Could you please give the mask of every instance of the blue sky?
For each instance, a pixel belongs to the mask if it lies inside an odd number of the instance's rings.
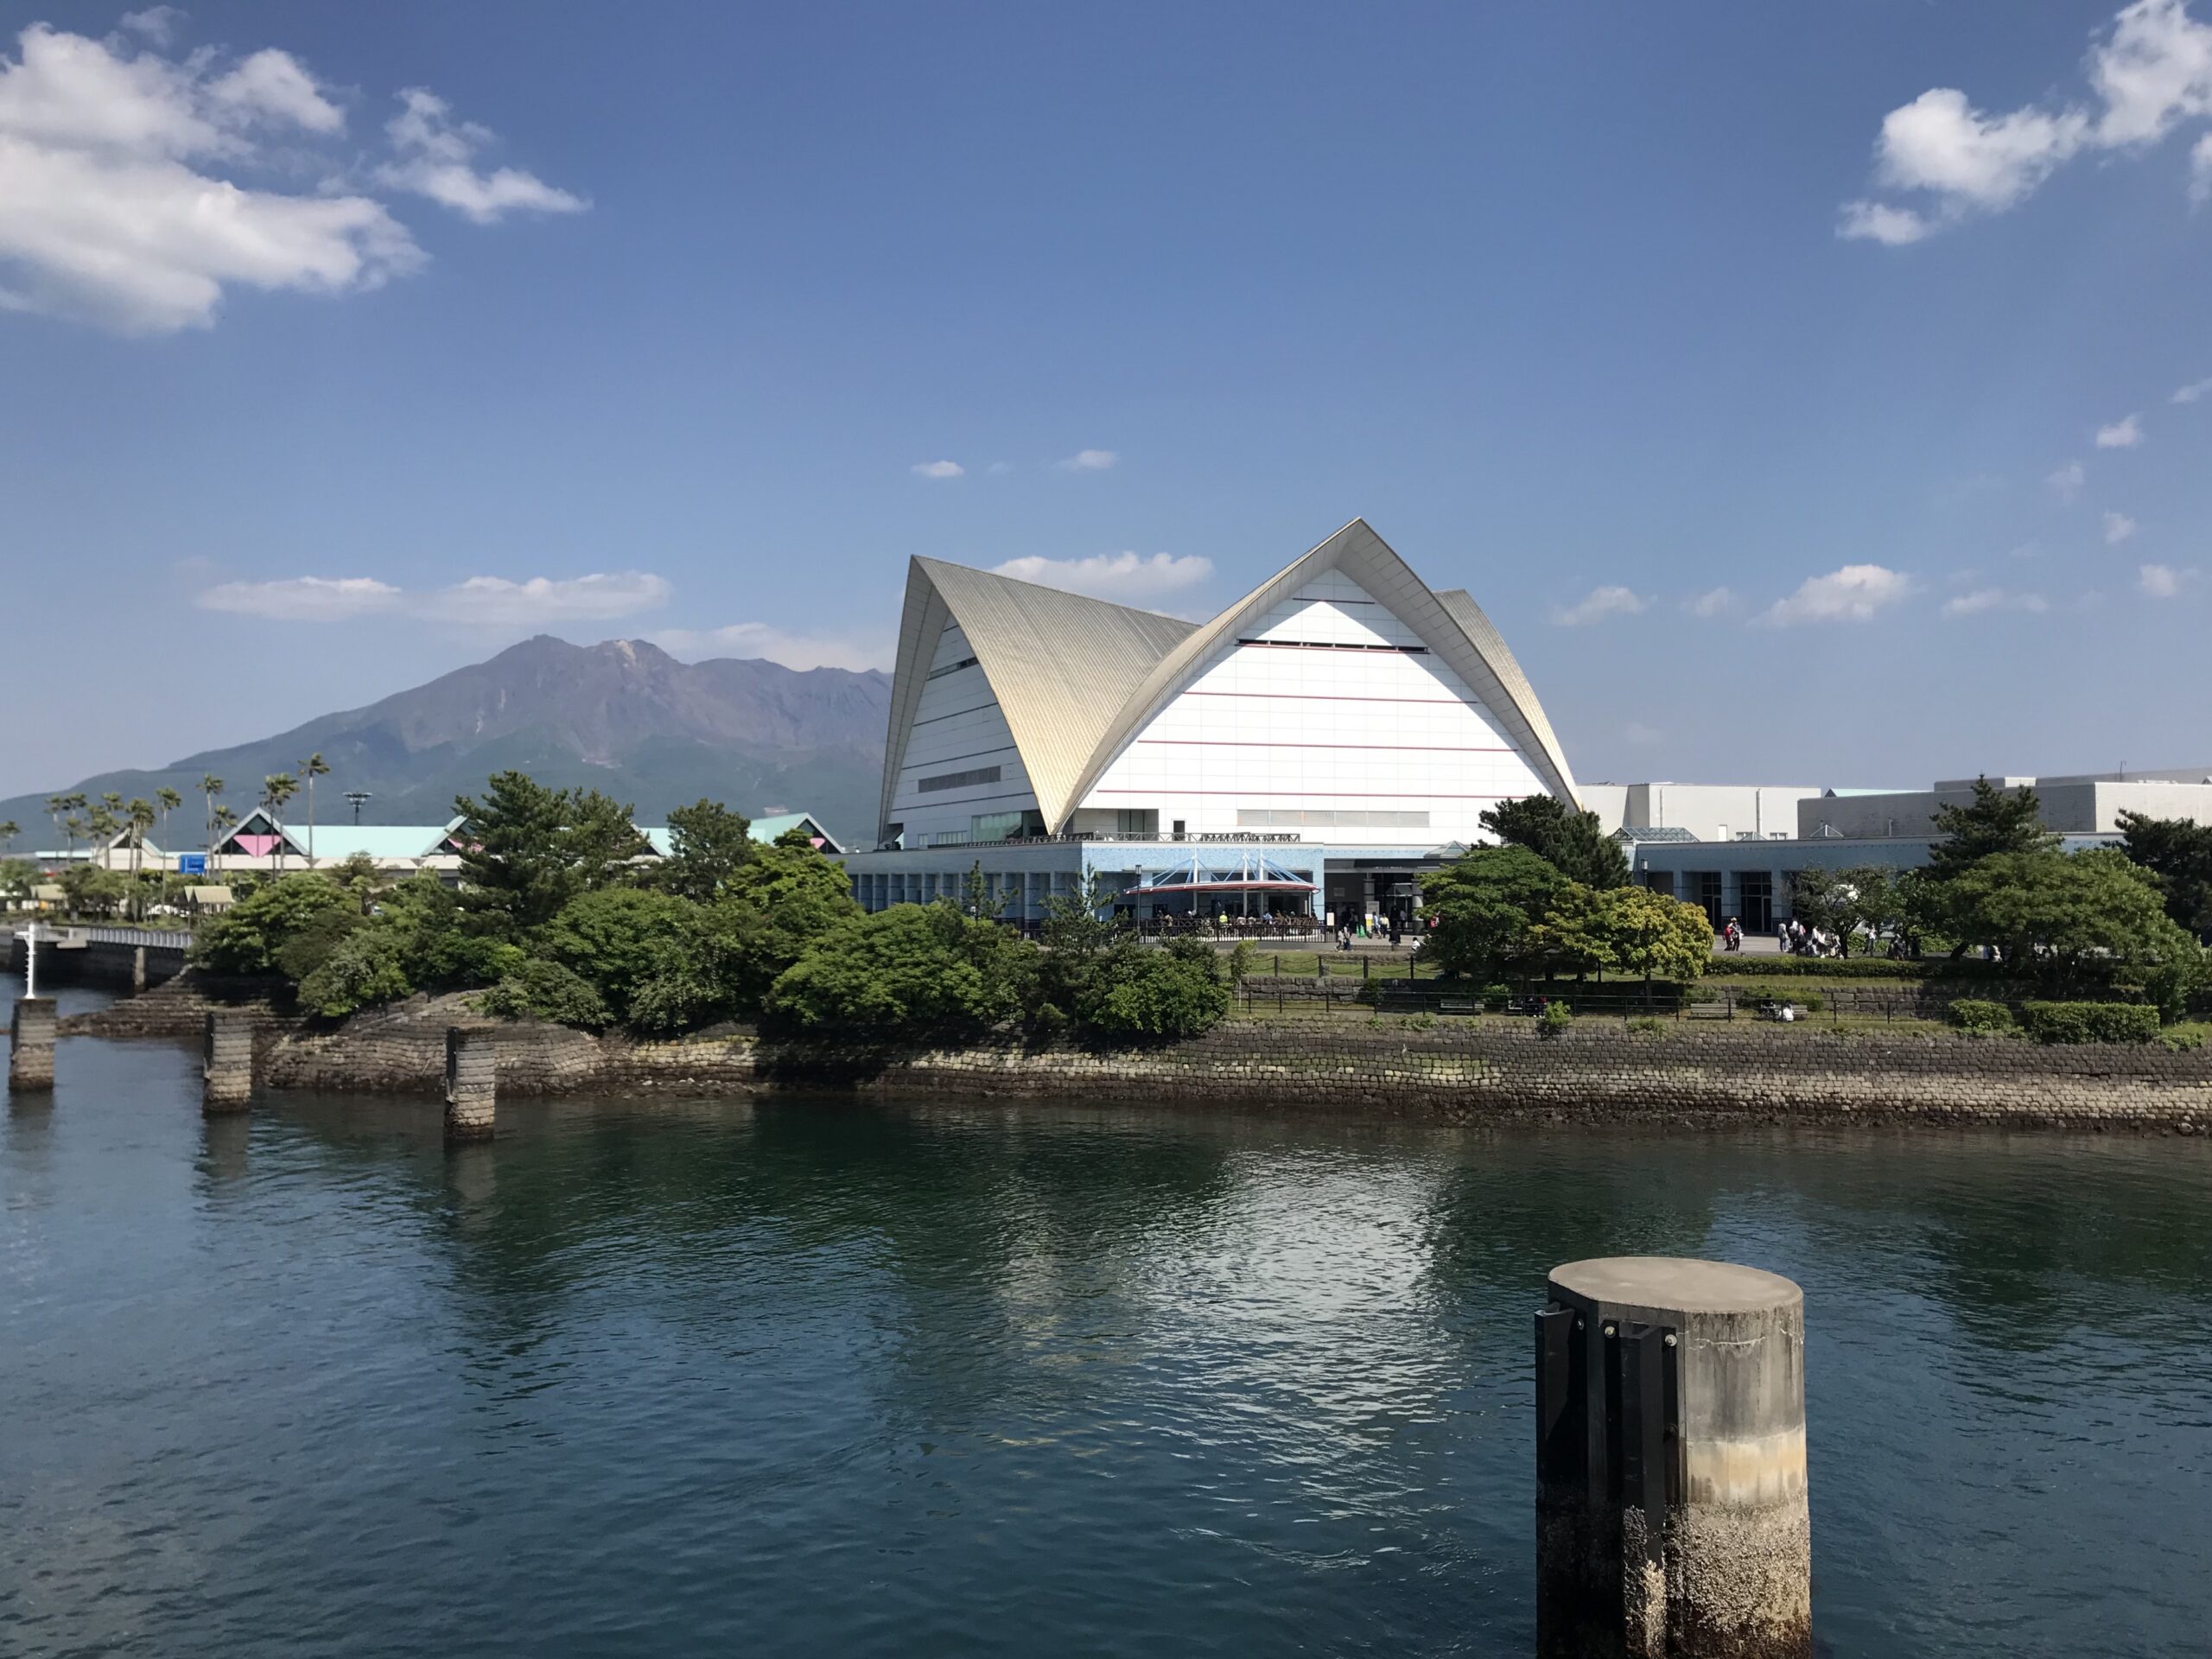
[[[1583,777],[1912,785],[1936,776],[2212,760],[2212,3],[1478,8],[595,7],[555,5],[35,10],[0,58],[0,491],[10,720],[0,730],[0,793],[240,740],[414,683],[531,633],[658,638],[679,653],[886,665],[908,554],[956,559],[1202,614],[1361,514],[1435,585],[1469,587],[1514,641]]]

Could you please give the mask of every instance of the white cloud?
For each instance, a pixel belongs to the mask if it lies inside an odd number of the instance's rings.
[[[1086,448],[1056,463],[1060,470],[1077,472],[1109,470],[1117,465],[1120,458],[1117,452],[1105,449]]]
[[[1866,621],[1914,591],[1910,576],[1875,564],[1847,565],[1832,573],[1807,579],[1791,595],[1777,601],[1763,614],[1762,620],[1772,626],[1790,626],[1802,623],[1844,620]]]
[[[447,102],[425,88],[413,87],[398,93],[402,111],[387,124],[386,130],[397,159],[378,168],[377,177],[387,186],[423,195],[480,224],[494,223],[509,212],[576,213],[589,206],[583,198],[546,183],[534,174],[504,166],[486,174],[471,165],[477,149],[495,141],[493,134],[480,124],[455,120]]]
[[[993,567],[995,574],[1116,602],[1155,599],[1186,589],[1208,579],[1214,570],[1211,560],[1202,556],[1171,556],[1162,552],[1147,556],[1128,551],[1061,561],[1033,556],[1014,558]]]
[[[664,605],[671,591],[666,580],[648,573],[626,572],[567,579],[534,578],[523,582],[480,575],[442,589],[411,592],[376,579],[302,577],[221,583],[200,594],[194,601],[200,608],[278,620],[335,621],[376,614],[401,613],[432,621],[499,627],[613,619]]]
[[[2141,592],[2150,597],[2164,599],[2177,596],[2183,586],[2196,580],[2199,573],[2194,569],[2182,569],[2159,563],[2145,563],[2139,568],[2139,586]]]
[[[985,469],[988,474],[995,476],[1007,474],[1013,470],[1011,463],[1001,461],[991,462]]]
[[[2192,404],[2201,400],[2209,393],[2212,393],[2212,377],[2177,388],[2170,398],[2171,403],[2183,405]]]
[[[2056,469],[2047,476],[2044,481],[2057,495],[2062,501],[2070,504],[2078,498],[2086,482],[2086,470],[2079,461],[2070,461]]]
[[[2118,545],[2131,538],[2138,531],[2137,522],[2126,514],[2117,512],[2107,512],[2103,516],[2103,537],[2107,545]]]
[[[947,459],[915,464],[910,470],[917,476],[932,480],[947,480],[959,478],[964,474],[965,469],[958,463]]]
[[[2197,140],[2191,151],[2190,166],[2190,199],[2193,204],[2200,207],[2212,200],[2212,134],[2207,134]]]
[[[1552,620],[1558,626],[1574,626],[1590,625],[1611,616],[1640,613],[1648,608],[1650,601],[1624,586],[1610,585],[1598,587],[1572,607],[1554,607]]]
[[[763,623],[746,622],[706,630],[673,629],[649,635],[652,641],[677,657],[692,661],[720,657],[764,658],[798,670],[828,667],[860,671],[892,666],[895,650],[888,635],[817,635],[790,632]]]
[[[219,584],[198,594],[194,603],[206,610],[280,620],[329,621],[398,610],[406,596],[400,588],[375,579],[362,577],[329,579],[306,576],[262,582],[232,582]]]
[[[100,41],[33,23],[20,33],[13,57],[0,51],[0,308],[71,317],[124,334],[159,334],[212,324],[226,293],[233,287],[331,294],[367,291],[425,263],[421,249],[383,202],[345,181],[348,158],[313,146],[343,137],[345,111],[304,65],[287,53],[269,48],[235,60],[213,48],[168,56],[163,50],[182,14],[161,7],[124,18],[124,31]],[[529,192],[493,176],[479,218],[524,202]],[[303,194],[290,182],[310,163],[334,182]]]
[[[2139,415],[2131,414],[2121,420],[2099,428],[2094,436],[2097,448],[2121,448],[2135,447],[2143,441]]]
[[[1942,604],[1939,615],[1947,620],[2000,611],[2013,611],[2040,614],[2049,610],[2049,602],[2042,594],[2031,592],[2012,592],[1999,588],[1983,588],[1956,596]]]
[[[1917,212],[1887,204],[1863,200],[1846,203],[1840,213],[1838,235],[1846,239],[1866,239],[1893,246],[1907,245],[1925,238],[1937,227]]]
[[[1710,618],[1733,613],[1739,606],[1738,596],[1728,587],[1720,585],[1685,602],[1685,607],[1694,615],[1703,618]]]
[[[2183,0],[2136,0],[2116,14],[2108,34],[2093,46],[2086,67],[2094,99],[2051,108],[2029,106],[1995,115],[1976,108],[1959,88],[1933,88],[1884,117],[1876,149],[1878,181],[1890,189],[1917,195],[1921,206],[1861,200],[1843,207],[1839,233],[1899,246],[1977,213],[2006,211],[2031,195],[2059,167],[2082,152],[2148,149],[2183,123],[2212,116],[2212,28],[2192,20]],[[2212,189],[2212,138],[2196,146],[2192,194]]]

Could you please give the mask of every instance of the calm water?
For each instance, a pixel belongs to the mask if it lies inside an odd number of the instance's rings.
[[[0,1122],[0,1652],[211,1654],[1528,1654],[1532,1648],[1529,1319],[1548,1265],[1612,1251],[1725,1255],[1795,1275],[1808,1294],[1816,1618],[1838,1655],[2202,1654],[2212,1615],[2211,1151],[2177,1141],[1479,1134],[1117,1111],[646,1103],[521,1108],[499,1144],[448,1155],[430,1105],[280,1096],[245,1122],[202,1123],[188,1052],[73,1042],[52,1106],[12,1104]]]

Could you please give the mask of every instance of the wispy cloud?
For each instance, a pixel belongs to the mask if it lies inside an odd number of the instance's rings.
[[[1557,626],[1577,626],[1591,625],[1610,617],[1639,613],[1649,608],[1649,600],[1621,585],[1599,586],[1572,606],[1554,607],[1551,619]]]
[[[810,633],[792,632],[764,623],[745,622],[703,630],[671,629],[647,637],[677,658],[692,661],[724,657],[768,659],[798,670],[827,667],[861,671],[891,667],[896,652],[887,633]]]
[[[2031,592],[2017,592],[1990,587],[1958,595],[1946,601],[1940,609],[1941,618],[1950,620],[2006,611],[2041,614],[2050,609],[2049,603],[2043,594]]]
[[[1183,591],[1205,581],[1213,572],[1212,562],[1202,556],[1171,556],[1163,552],[1146,556],[1127,550],[1120,553],[1060,560],[1033,556],[1008,560],[994,567],[995,574],[1122,603],[1154,600]]]
[[[197,595],[194,603],[205,610],[285,621],[333,622],[378,615],[403,614],[425,620],[486,627],[547,625],[583,620],[609,620],[658,607],[670,598],[671,585],[659,575],[635,571],[560,579],[540,577],[520,581],[479,575],[443,588],[410,591],[371,577],[301,577],[219,583]]]
[[[1684,602],[1684,607],[1695,616],[1708,619],[1733,613],[1740,605],[1739,598],[1731,588],[1724,585],[1711,589]]]
[[[426,256],[377,193],[378,188],[423,190],[486,221],[516,206],[568,211],[583,204],[525,174],[469,175],[474,196],[443,191],[419,168],[429,156],[417,145],[389,167],[368,167],[346,149],[344,101],[291,54],[269,48],[238,58],[217,48],[168,53],[182,14],[158,7],[125,18],[125,29],[99,41],[36,22],[21,31],[13,56],[0,51],[0,308],[68,317],[131,335],[211,326],[226,294],[238,288],[333,295],[363,292],[421,269]],[[443,143],[471,148],[489,136],[444,116]],[[302,191],[296,182],[305,168],[321,170],[321,188]]]
[[[2137,533],[2139,526],[2136,521],[2125,513],[2118,512],[2107,512],[2103,516],[2103,539],[2107,545],[2116,546],[2128,540]]]
[[[932,480],[945,480],[957,479],[964,475],[965,468],[957,462],[949,460],[939,460],[914,464],[910,470],[918,477]]]
[[[2079,461],[2069,461],[2049,474],[2044,481],[2062,502],[2069,504],[2078,499],[2086,483],[2086,470]]]
[[[1876,148],[1876,185],[1909,198],[1911,206],[1870,198],[1847,203],[1840,212],[1839,235],[1895,245],[1905,245],[1975,215],[2004,212],[2026,200],[2060,167],[2080,154],[2146,151],[2181,124],[2212,115],[2212,29],[2190,17],[2183,0],[2138,0],[2121,10],[2093,44],[2085,67],[2092,97],[2053,107],[2031,105],[1996,115],[1974,106],[1965,91],[1933,87],[1884,117]],[[2212,188],[2212,140],[2200,140],[2194,153],[2193,196]]]
[[[2180,387],[2172,393],[2170,400],[2172,404],[2184,405],[2196,404],[2212,392],[2212,378],[2208,378]]]
[[[2094,435],[2095,447],[2101,449],[2133,448],[2140,443],[2144,436],[2138,415],[2131,414],[2119,421],[2099,428]]]
[[[1827,621],[1866,621],[1908,596],[1915,588],[1910,576],[1878,565],[1868,563],[1846,566],[1827,575],[1808,578],[1791,594],[1770,606],[1760,620],[1771,626],[1783,626]]]
[[[582,212],[589,204],[582,197],[547,183],[532,173],[504,166],[485,173],[473,164],[477,151],[496,142],[494,135],[481,125],[455,119],[447,101],[423,87],[410,87],[397,94],[402,109],[385,127],[395,158],[378,168],[376,177],[387,187],[419,194],[457,212],[477,224],[493,224],[512,211],[565,213]]]
[[[1086,448],[1055,463],[1060,470],[1073,472],[1092,472],[1108,470],[1118,465],[1120,457],[1117,452],[1107,449]]]
[[[2195,581],[2200,574],[2195,568],[2181,569],[2161,563],[2145,563],[2139,568],[2138,584],[2140,591],[2146,596],[2161,599],[2173,598],[2179,594],[2184,586]]]

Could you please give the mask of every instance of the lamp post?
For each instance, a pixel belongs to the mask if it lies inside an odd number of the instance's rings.
[[[344,798],[352,805],[353,811],[353,823],[359,828],[362,806],[373,797],[371,791],[356,790],[345,792]]]

